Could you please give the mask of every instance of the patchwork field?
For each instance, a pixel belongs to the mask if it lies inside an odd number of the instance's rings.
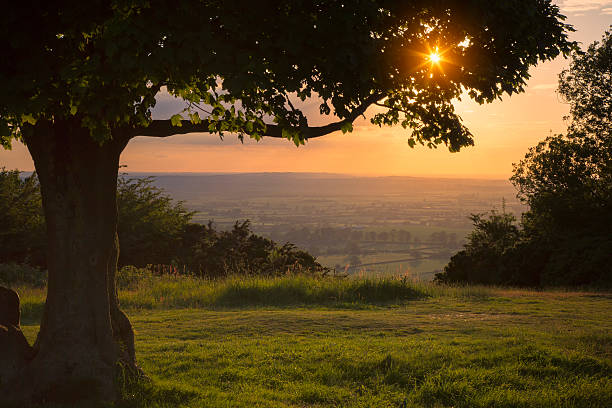
[[[130,388],[122,406],[193,407],[612,407],[612,295],[603,293],[539,292],[477,287],[447,288],[398,280],[326,281],[287,278],[268,281],[260,280],[211,283],[155,281],[120,295],[135,328],[139,363],[153,381]],[[34,290],[24,293],[25,332],[31,341],[35,337],[42,293]],[[379,301],[385,292],[392,301]]]

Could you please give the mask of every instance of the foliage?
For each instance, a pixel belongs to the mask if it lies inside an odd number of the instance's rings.
[[[218,279],[205,279],[182,276],[155,276],[151,278],[145,271],[139,280],[134,280],[130,286],[119,294],[122,307],[140,309],[195,308],[258,307],[276,307],[303,306],[307,307],[326,306],[337,308],[364,308],[374,305],[397,304],[430,296],[428,289],[408,280],[391,277],[384,278],[358,279],[300,274],[271,277],[253,276],[234,276]]]
[[[443,285],[422,281],[416,281],[403,276],[384,276],[374,277],[297,274],[274,276],[235,275],[222,278],[204,278],[182,275],[156,275],[146,268],[137,268],[128,266],[120,269],[117,274],[119,303],[125,308],[135,310],[149,309],[158,310],[181,308],[209,309],[263,307],[327,307],[353,309],[366,309],[374,306],[401,305],[414,300],[432,298],[439,299],[472,300],[476,299],[485,300],[495,296],[496,288],[482,285]],[[21,294],[24,317],[30,320],[39,319],[43,309],[46,288],[16,282],[10,285]]]
[[[436,281],[448,283],[465,282],[487,284],[519,284],[510,277],[505,274],[505,256],[507,250],[517,244],[519,237],[519,230],[516,224],[516,218],[510,214],[493,210],[488,214],[474,214],[470,217],[475,228],[468,236],[463,250],[454,255],[442,273],[436,274]]]
[[[590,134],[609,134],[612,123],[612,77],[612,31],[607,31],[600,42],[594,42],[584,51],[578,49],[574,51],[570,67],[560,74],[559,87],[559,93],[570,105],[570,117],[571,121],[570,132],[574,130]]]
[[[248,221],[237,222],[230,231],[217,231],[211,223],[204,225],[190,223],[193,213],[186,210],[182,202],[176,202],[161,189],[155,186],[153,177],[135,178],[123,175],[118,180],[118,233],[121,246],[119,265],[141,267],[159,264],[180,266],[179,270],[198,276],[217,277],[241,274],[260,275],[278,275],[288,273],[325,273],[330,272],[318,263],[313,256],[289,243],[279,245],[269,239],[253,234]],[[2,262],[23,262],[42,268],[46,265],[44,231],[39,187],[35,174],[25,178],[20,176],[20,171],[3,171],[0,175],[0,190],[5,198],[0,205],[6,207],[6,212],[0,215],[6,217],[6,228],[0,230]],[[127,268],[118,274],[118,283],[129,285],[132,269]]]
[[[290,244],[278,245],[273,241],[251,233],[249,221],[237,222],[230,231],[216,231],[212,223],[202,225],[189,222],[194,214],[186,210],[181,202],[176,203],[162,190],[153,185],[154,178],[133,178],[121,177],[118,186],[118,204],[119,210],[118,231],[121,249],[119,262],[123,266],[130,265],[142,267],[152,264],[175,265],[180,273],[185,272],[198,276],[215,277],[241,274],[260,275],[276,275],[288,273],[325,273],[326,269],[316,262],[314,257]]]
[[[229,231],[216,231],[210,222],[208,225],[190,224],[185,227],[183,238],[183,246],[177,253],[175,263],[186,265],[191,274],[198,276],[217,277],[236,275],[280,275],[288,273],[328,273],[327,269],[322,267],[313,256],[289,243],[279,246],[272,240],[253,234],[250,229],[250,224],[248,220],[243,222],[236,222],[233,228]]]
[[[133,265],[143,267],[149,264],[169,264],[174,258],[176,251],[180,248],[183,233],[191,219],[193,214],[185,209],[182,202],[175,202],[161,189],[153,185],[154,177],[136,178],[125,176],[118,178],[117,194],[118,208],[118,234],[121,247],[119,261],[120,265]]]
[[[154,276],[151,270],[146,268],[139,268],[130,265],[119,268],[116,274],[116,282],[118,290],[136,290],[152,280]]]
[[[11,171],[1,168],[0,174],[0,263],[12,262],[21,263],[28,263],[44,267],[46,261],[45,246],[45,224],[43,214],[39,187],[37,178],[35,174],[27,177],[21,177],[20,172],[16,170]]]
[[[475,222],[475,229],[465,250],[453,256],[444,273],[437,276],[439,281],[462,282],[482,282],[525,285],[589,285],[612,286],[612,236],[609,229],[612,224],[612,136],[611,129],[612,107],[612,35],[608,31],[601,41],[590,45],[586,51],[575,51],[570,68],[560,74],[559,92],[570,104],[571,121],[567,134],[551,136],[530,149],[523,160],[514,166],[514,174],[511,179],[518,191],[519,198],[530,207],[522,217],[520,231],[515,226],[508,240],[496,241],[484,233],[484,245],[480,250],[474,246],[474,241],[483,226]],[[504,223],[498,222],[500,228],[504,229]]]
[[[519,191],[519,196],[530,208],[523,218],[525,240],[536,243],[540,250],[551,254],[542,272],[546,281],[562,284],[612,283],[612,239],[610,232],[612,215],[612,33],[606,32],[602,41],[593,43],[586,52],[578,51],[573,56],[571,66],[560,75],[559,91],[570,103],[571,122],[566,135],[551,136],[530,150],[522,161],[514,166],[512,181]]]
[[[47,272],[40,269],[26,264],[8,263],[0,263],[0,285],[7,286],[26,285],[34,287],[42,287],[46,286],[47,280]]]
[[[219,1],[160,2],[122,1],[79,3],[70,2],[16,3],[2,13],[0,43],[4,53],[0,73],[4,91],[0,97],[0,141],[5,147],[32,127],[74,119],[98,141],[110,140],[122,131],[148,128],[155,124],[150,114],[161,88],[186,102],[186,109],[170,118],[175,133],[197,125],[198,130],[215,133],[234,132],[259,139],[277,125],[277,134],[301,145],[308,136],[306,115],[289,100],[290,95],[297,101],[319,96],[321,114],[337,116],[342,120],[330,130],[351,131],[350,123],[370,105],[379,102],[383,110],[372,119],[378,125],[398,125],[411,129],[410,144],[447,145],[452,152],[473,143],[472,136],[455,112],[451,101],[466,90],[469,97],[481,103],[523,90],[530,66],[571,50],[563,15],[550,0],[498,2],[485,0],[432,2],[428,1],[358,1],[348,4],[334,0],[287,2],[264,1],[252,8],[252,1],[238,0],[230,7]],[[429,53],[436,48],[443,54],[441,67],[428,63]],[[153,126],[146,132],[160,136],[169,132]],[[21,29],[25,20],[39,29],[34,32]],[[266,116],[272,118],[275,125],[263,123]],[[311,44],[326,44],[314,51]]]

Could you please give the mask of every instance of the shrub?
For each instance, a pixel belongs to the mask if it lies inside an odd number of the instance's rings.
[[[25,264],[8,263],[4,264],[0,264],[0,284],[7,286],[17,286],[24,285],[38,287],[45,287],[47,280],[47,272],[38,268]]]
[[[508,258],[507,252],[517,244],[520,236],[515,217],[511,214],[493,210],[488,214],[474,214],[470,217],[475,228],[468,237],[465,249],[452,256],[450,262],[445,267],[443,272],[436,274],[435,281],[448,283],[465,282],[487,284],[517,284],[517,282],[512,282],[511,275],[505,266],[505,262]]]
[[[217,231],[213,227],[211,222],[207,225],[189,224],[186,228],[181,249],[177,253],[175,263],[186,265],[191,274],[201,277],[223,277],[236,275],[278,276],[290,273],[328,274],[329,270],[318,263],[313,256],[289,243],[280,245],[269,239],[253,234],[250,228],[249,220],[236,223],[231,231]]]
[[[0,172],[0,262],[7,263],[25,263],[43,268],[46,266],[45,225],[41,203],[41,197],[37,178],[35,173],[25,178],[18,170],[9,171],[1,167]]]
[[[147,268],[138,268],[134,266],[124,266],[117,271],[116,280],[117,288],[120,290],[135,290],[139,288],[143,282],[148,282],[152,280],[153,276],[152,272]]]

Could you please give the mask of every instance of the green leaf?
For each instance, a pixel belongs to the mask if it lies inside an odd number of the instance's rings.
[[[189,114],[190,120],[193,124],[197,124],[201,123],[201,119],[199,116],[198,112],[194,112],[194,113]]]
[[[349,121],[342,123],[341,129],[343,134],[349,132],[349,133],[353,131],[353,126],[352,122],[347,122]]]
[[[78,109],[79,108],[75,105],[71,105],[70,112],[71,115],[73,116],[77,113]]]
[[[284,127],[281,131],[281,133],[282,137],[287,139],[292,141],[294,132],[290,129],[285,129]]]
[[[173,126],[181,127],[182,125],[182,118],[180,114],[174,114],[170,119]]]
[[[27,115],[22,115],[22,121],[26,123],[28,123],[32,125],[35,125],[37,121],[31,114],[25,114]]]
[[[409,138],[411,139],[408,139],[408,145],[412,148],[414,148],[416,144],[416,142],[413,138]]]

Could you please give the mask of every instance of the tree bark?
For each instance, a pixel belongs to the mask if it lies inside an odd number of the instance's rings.
[[[119,309],[115,280],[118,256],[116,187],[120,154],[128,142],[127,138],[117,137],[100,145],[76,120],[39,123],[24,133],[24,139],[33,158],[40,182],[43,204],[47,225],[48,257],[48,285],[47,298],[38,336],[33,348],[34,356],[14,378],[1,385],[14,400],[40,402],[68,402],[86,400],[115,400],[118,395],[118,370],[136,371],[133,332],[127,316]]]

